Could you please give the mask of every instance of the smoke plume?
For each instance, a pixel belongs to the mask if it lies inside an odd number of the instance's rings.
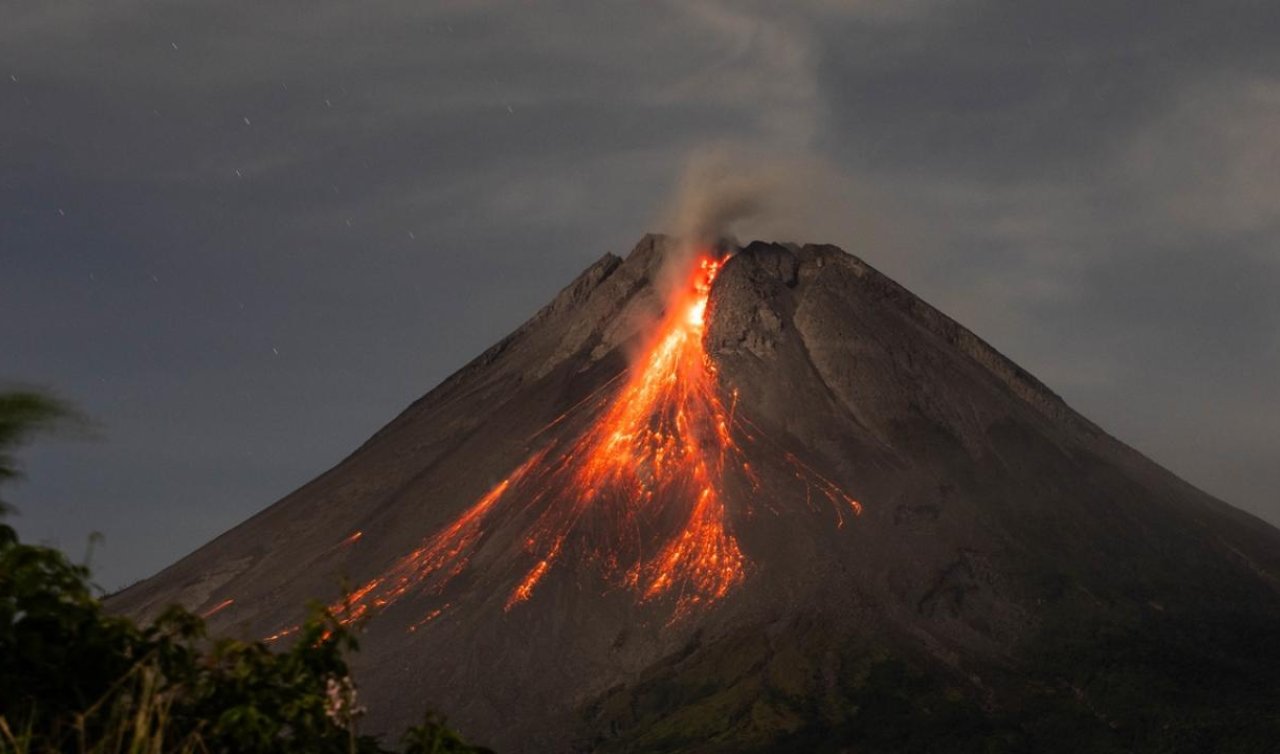
[[[685,265],[697,250],[723,241],[762,240],[833,243],[852,249],[883,241],[875,217],[884,214],[873,209],[876,203],[866,192],[859,191],[852,180],[811,157],[788,156],[740,145],[724,144],[697,150],[687,158],[675,192],[662,217],[660,226],[679,240],[681,251],[669,266],[674,276],[682,279]]]

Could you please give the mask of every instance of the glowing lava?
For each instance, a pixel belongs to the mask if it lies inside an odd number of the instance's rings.
[[[737,452],[730,433],[731,417],[720,397],[714,366],[703,350],[705,314],[712,283],[723,262],[704,255],[698,262],[689,285],[669,309],[651,344],[603,413],[563,456],[563,465],[548,481],[577,491],[570,504],[546,506],[530,530],[525,547],[539,559],[507,601],[508,608],[527,598],[577,532],[585,533],[584,548],[610,577],[636,588],[645,600],[674,593],[677,616],[695,604],[721,598],[745,576],[745,560],[727,524],[721,484],[727,457]],[[660,527],[664,522],[677,521],[678,527],[652,555],[646,558],[643,532]]]
[[[633,590],[641,601],[671,600],[673,619],[724,597],[745,578],[749,567],[728,520],[723,486],[729,472],[739,473],[756,492],[762,484],[735,440],[734,403],[725,404],[713,361],[704,353],[703,340],[710,291],[724,260],[703,253],[695,263],[687,285],[672,299],[650,342],[617,391],[582,402],[550,427],[584,411],[594,417],[568,446],[550,440],[452,522],[331,608],[341,622],[350,623],[413,593],[438,594],[471,563],[476,552],[489,544],[484,536],[500,524],[494,515],[521,522],[523,553],[502,553],[497,568],[510,568],[505,609],[510,610],[530,598],[548,574],[567,556],[594,566],[610,585]],[[784,458],[808,490],[815,488],[835,506],[859,513],[859,503],[788,453]],[[436,606],[417,626],[438,616],[445,606]],[[753,434],[741,431],[744,441],[753,442]]]

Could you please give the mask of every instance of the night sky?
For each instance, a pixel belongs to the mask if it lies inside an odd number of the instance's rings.
[[[91,531],[105,535],[92,557],[99,583],[110,590],[151,574],[332,466],[410,402],[519,324],[605,251],[624,253],[659,220],[689,158],[730,142],[747,172],[758,157],[821,165],[827,177],[790,188],[792,241],[834,242],[859,255],[967,326],[1057,390],[1076,409],[1196,485],[1272,522],[1280,522],[1280,27],[1280,5],[1270,2],[831,2],[513,3],[8,0],[0,39],[0,380],[44,387],[73,402],[97,424],[92,436],[45,439],[22,454],[29,480],[9,492],[23,538],[57,544],[80,558]],[[744,241],[766,227],[735,228]]]

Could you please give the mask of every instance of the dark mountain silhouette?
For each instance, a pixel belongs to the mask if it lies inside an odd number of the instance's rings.
[[[1280,532],[1185,483],[1109,435],[977,337],[856,258],[832,246],[765,244],[689,251],[661,236],[648,236],[624,259],[605,255],[527,323],[419,400],[336,467],[164,571],[113,598],[114,608],[145,617],[174,601],[210,615],[215,630],[287,642],[308,597],[328,600],[343,620],[367,620],[358,676],[374,729],[398,729],[431,705],[473,740],[507,751],[1268,751],[1280,736]]]

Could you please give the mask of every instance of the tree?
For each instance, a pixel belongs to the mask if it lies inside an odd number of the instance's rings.
[[[49,431],[61,424],[76,418],[77,414],[65,403],[51,396],[31,389],[0,393],[0,484],[17,480],[22,476],[19,466],[12,452],[39,433]],[[11,509],[0,498],[0,514]]]
[[[362,713],[345,656],[358,648],[355,633],[318,604],[290,647],[276,652],[260,641],[210,640],[201,618],[175,605],[145,628],[124,617],[109,614],[92,592],[88,567],[74,563],[54,548],[22,544],[13,528],[0,522],[0,754],[158,752],[374,753],[386,751],[375,738],[357,733],[357,722]],[[76,417],[68,405],[35,391],[0,393],[0,483],[20,477],[12,451],[38,433]],[[424,724],[407,732],[402,740],[407,751],[469,754],[484,751],[469,746],[430,715]]]

